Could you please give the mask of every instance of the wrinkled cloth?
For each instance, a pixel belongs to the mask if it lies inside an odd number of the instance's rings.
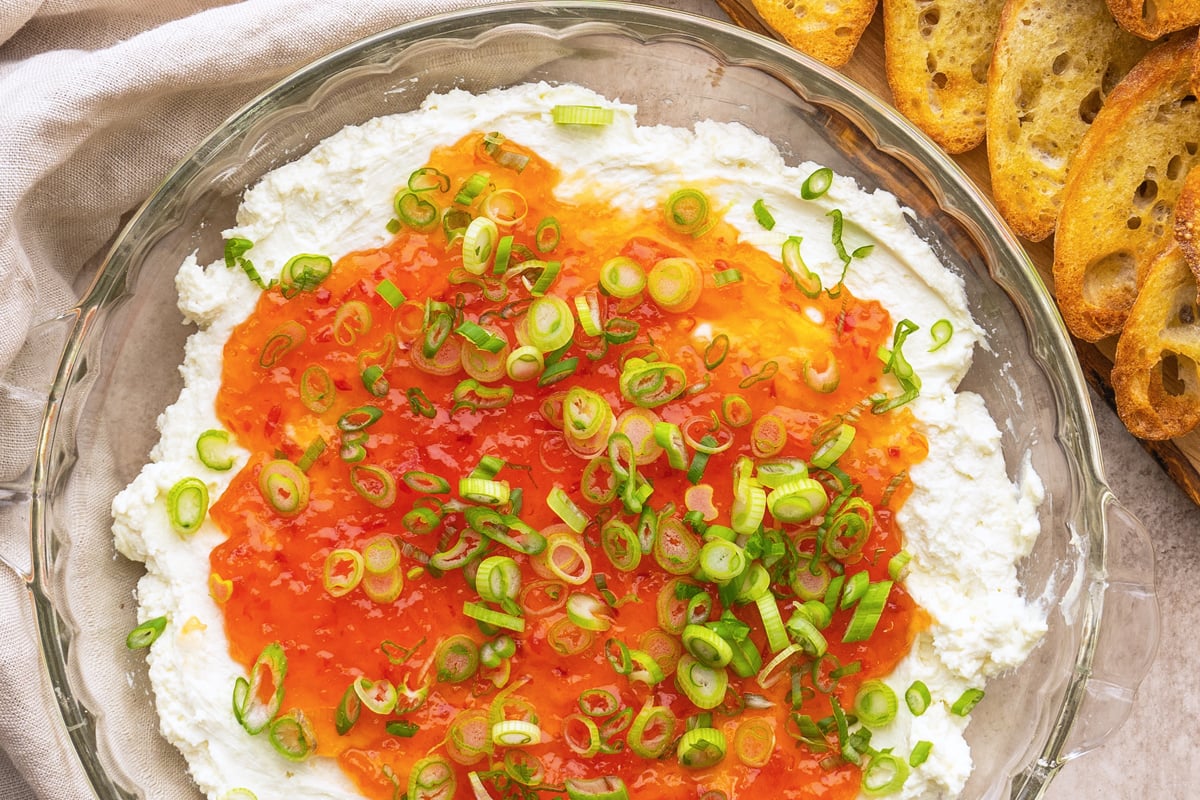
[[[51,321],[71,312],[122,223],[182,157],[222,121],[265,88],[315,58],[368,35],[423,16],[473,4],[478,0],[101,0],[0,0],[0,442],[0,554],[12,568],[0,567],[0,616],[5,634],[0,645],[0,694],[6,701],[0,723],[0,796],[8,800],[80,800],[95,796],[73,749],[39,658],[32,605],[22,573],[29,572],[27,491],[37,432],[62,343],[62,326]]]

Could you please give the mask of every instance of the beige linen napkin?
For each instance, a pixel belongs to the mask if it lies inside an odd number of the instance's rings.
[[[27,481],[36,432],[61,341],[36,335],[39,324],[71,310],[124,217],[150,193],[174,163],[215,126],[268,85],[316,57],[379,30],[478,0],[209,0],[0,0],[0,553],[23,569],[28,569],[28,511],[18,491]],[[40,663],[30,599],[18,571],[0,567],[0,695],[6,702],[0,717],[0,745],[34,793],[30,795],[0,757],[0,796],[8,800],[82,800],[94,795],[75,757]],[[106,517],[108,509],[89,509],[85,513]]]

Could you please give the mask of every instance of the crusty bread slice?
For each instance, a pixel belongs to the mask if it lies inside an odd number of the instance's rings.
[[[1191,64],[1196,41],[1194,35],[1175,37],[1151,49],[1114,89],[1080,143],[1067,178],[1055,238],[1053,273],[1056,299],[1068,327],[1078,337],[1092,342],[1119,333],[1132,306],[1150,259],[1172,234],[1172,213],[1185,177],[1200,152],[1200,105],[1190,90]]]
[[[960,153],[972,149],[982,141],[985,133],[986,81],[995,37],[1004,0],[883,0],[884,22],[885,68],[896,107],[949,153]]]
[[[840,67],[848,61],[875,11],[878,0],[752,0],[755,9],[765,22],[795,48],[834,67]]]
[[[1158,440],[1178,437],[1196,428],[1200,421],[1200,310],[1197,303],[1197,281],[1188,265],[1181,249],[1172,242],[1150,261],[1143,288],[1132,308],[1118,343],[1111,377],[1119,416],[1131,433],[1143,439]]]
[[[1200,0],[1107,0],[1107,4],[1113,16],[1122,27],[1143,39],[1152,40],[1200,23]]]
[[[1175,205],[1174,236],[1188,265],[1195,276],[1200,282],[1200,168],[1194,167],[1187,174]]]
[[[1117,26],[1103,0],[1007,0],[1002,13],[988,79],[986,115],[987,148],[994,201],[1015,232],[1036,242],[1053,232],[1071,159],[1107,94],[1152,45]]]

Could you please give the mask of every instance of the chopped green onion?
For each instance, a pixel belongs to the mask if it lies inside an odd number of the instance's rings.
[[[491,556],[481,561],[475,579],[475,586],[481,597],[488,602],[502,603],[506,600],[514,600],[520,591],[521,579],[520,569],[515,560],[507,556]]]
[[[772,230],[776,223],[775,219],[765,204],[764,199],[760,198],[753,203],[753,211],[756,219],[760,226],[767,230]]]
[[[862,571],[848,577],[844,583],[838,607],[844,610],[850,608],[864,596],[870,585],[870,575],[866,571]]]
[[[307,409],[317,414],[326,412],[333,406],[336,396],[336,388],[332,379],[327,370],[319,365],[311,365],[304,370],[299,380],[299,387],[300,399]]]
[[[542,253],[549,253],[556,248],[561,238],[561,228],[557,220],[553,217],[548,217],[539,222],[534,235],[534,244],[537,250]]]
[[[598,725],[585,714],[573,713],[562,719],[562,737],[569,748],[578,755],[588,758],[595,756],[600,750],[602,742]]]
[[[167,623],[167,618],[163,615],[146,621],[137,626],[127,635],[126,645],[129,650],[140,649],[148,647],[161,636]]]
[[[675,231],[687,234],[698,235],[708,228],[709,202],[705,193],[693,188],[685,188],[673,192],[667,199],[664,210],[667,223]]]
[[[895,692],[885,683],[879,680],[868,680],[861,685],[856,695],[854,703],[855,714],[864,725],[874,728],[886,726],[895,719],[898,708],[898,702]]]
[[[768,591],[756,598],[755,602],[760,614],[767,637],[768,645],[772,652],[777,653],[786,649],[790,644],[786,633],[775,597]]]
[[[681,656],[676,669],[676,685],[693,704],[702,709],[713,709],[720,705],[724,700],[728,684],[728,676],[724,667],[710,667],[700,662],[692,655],[686,653]]]
[[[434,663],[438,680],[445,683],[460,683],[469,679],[475,675],[479,664],[479,653],[477,644],[469,637],[464,634],[456,634],[445,639],[438,647],[434,657]]]
[[[309,254],[298,254],[287,261],[281,270],[280,279],[281,291],[286,298],[292,298],[301,292],[313,290],[328,277],[333,267],[333,261],[328,256]]]
[[[486,216],[480,216],[472,220],[465,232],[462,245],[462,257],[463,267],[470,273],[474,275],[481,275],[487,271],[488,266],[492,259],[495,248],[500,235],[496,223]]]
[[[502,505],[507,502],[511,496],[511,490],[507,481],[500,481],[468,477],[460,479],[458,491],[462,498],[471,502],[494,506]]]
[[[801,195],[803,199],[810,200],[816,199],[825,194],[832,185],[833,177],[833,171],[829,168],[819,168],[806,178],[801,187]]]
[[[948,319],[939,319],[931,325],[930,332],[933,343],[928,352],[937,351],[950,341],[954,332],[953,326]]]
[[[284,459],[277,459],[266,463],[259,474],[258,485],[263,498],[279,513],[286,516],[298,514],[307,506],[310,489],[310,484],[306,474],[294,464]]]
[[[300,709],[293,709],[271,722],[268,732],[268,739],[275,750],[287,759],[294,761],[302,761],[312,753],[316,746],[316,734],[311,724]]]
[[[905,701],[911,713],[915,716],[920,716],[924,714],[932,702],[931,694],[925,683],[919,680],[915,680],[908,688],[905,693]]]
[[[502,627],[510,631],[523,632],[527,622],[522,617],[515,614],[506,614],[487,607],[483,604],[463,600],[462,607],[463,615],[495,627]]]
[[[386,396],[390,388],[390,384],[385,375],[383,367],[377,364],[368,366],[362,371],[361,378],[364,387],[369,393],[375,397],[382,397]]]
[[[802,238],[798,236],[791,236],[783,242],[781,260],[785,271],[792,280],[795,287],[808,297],[815,298],[820,294],[822,286],[820,276],[808,268],[801,255],[800,248]]]
[[[601,266],[599,278],[600,287],[606,293],[614,297],[624,299],[637,296],[646,286],[646,275],[641,265],[629,257],[618,256],[609,259]]]
[[[308,334],[304,326],[294,320],[290,319],[270,333],[258,355],[258,366],[268,369],[275,367],[282,357],[301,345]]]
[[[232,468],[236,460],[230,449],[230,436],[228,431],[220,429],[209,429],[200,434],[196,443],[197,456],[206,467],[218,471],[226,471]]]
[[[335,727],[339,735],[346,735],[353,727],[361,715],[362,703],[356,690],[357,681],[348,686],[341,699],[335,713]]]
[[[811,459],[813,466],[819,469],[826,469],[837,461],[846,451],[854,440],[856,432],[855,426],[843,423],[837,426],[817,447]]]
[[[209,500],[208,488],[204,481],[196,477],[187,477],[180,480],[172,486],[168,493],[166,502],[169,521],[173,529],[182,537],[190,536],[197,531],[207,515]]]
[[[629,793],[621,778],[614,776],[603,776],[595,778],[567,778],[564,782],[564,788],[567,794],[568,800],[629,800]]]
[[[825,488],[820,482],[810,478],[793,478],[774,488],[767,497],[767,508],[777,521],[787,523],[804,522],[824,512],[828,505],[828,496]]]
[[[983,690],[975,688],[969,688],[963,692],[961,696],[953,703],[950,710],[954,715],[966,717],[983,698],[984,694]]]
[[[356,464],[350,468],[350,481],[353,488],[363,499],[380,508],[388,508],[394,503],[397,496],[397,492],[394,478],[383,468],[371,465]]]
[[[601,528],[601,544],[602,548],[615,568],[623,572],[632,572],[639,566],[643,553],[640,542],[633,528],[619,519],[613,519],[607,520]]]
[[[418,169],[411,173],[407,181],[407,186],[411,191],[419,193],[434,190],[444,193],[450,189],[450,177],[436,168],[427,166]]]
[[[871,584],[856,607],[854,614],[843,636],[843,642],[848,643],[867,640],[872,635],[878,623],[893,585],[892,581],[888,580]]]
[[[672,363],[659,361],[648,362],[638,358],[630,358],[624,363],[619,383],[622,395],[626,400],[642,408],[652,408],[662,405],[680,395],[686,387],[686,377],[682,368]]]
[[[777,414],[767,413],[756,419],[751,430],[751,449],[755,456],[761,458],[770,458],[779,454],[787,444],[788,438],[788,432],[785,420]]]
[[[910,774],[909,764],[891,752],[876,752],[871,755],[866,768],[862,771],[861,789],[868,797],[877,797],[892,794],[900,790]]]
[[[612,626],[612,620],[607,615],[606,606],[599,600],[591,595],[580,593],[573,593],[567,598],[566,607],[567,615],[571,622],[583,629],[595,632],[601,632],[609,630]]]
[[[448,760],[440,756],[428,756],[417,761],[410,770],[406,798],[410,800],[443,800],[456,797],[457,780],[455,772]]]
[[[560,104],[551,107],[551,118],[555,124],[566,125],[581,125],[602,126],[611,124],[614,117],[614,112],[612,108],[592,105]]]
[[[723,760],[727,745],[725,736],[719,729],[708,727],[697,727],[684,733],[677,747],[677,756],[682,766],[693,769],[703,769],[713,766]]]
[[[764,768],[775,751],[775,734],[773,725],[764,717],[755,717],[744,720],[739,725],[734,735],[733,748],[738,759],[747,766],[755,768]]]
[[[339,548],[331,551],[327,556],[324,564],[323,577],[323,584],[327,593],[334,597],[340,597],[347,594],[359,585],[363,577],[364,565],[362,554],[355,550],[344,548]]]
[[[725,584],[742,574],[748,563],[744,549],[736,544],[721,538],[713,538],[704,543],[700,553],[699,566],[705,577],[718,584]]]
[[[933,746],[933,742],[926,740],[920,740],[914,746],[909,757],[909,765],[915,768],[925,763],[929,756]]]
[[[719,288],[734,283],[743,282],[743,276],[741,271],[735,268],[730,268],[713,273],[713,277],[714,285]]]
[[[693,573],[700,561],[701,542],[698,537],[676,517],[672,516],[659,520],[658,533],[653,544],[653,550],[656,561],[663,570],[674,575],[683,575]]]
[[[249,734],[256,735],[265,729],[276,716],[282,704],[284,689],[283,683],[287,673],[287,657],[280,643],[274,642],[265,646],[252,666],[249,680],[240,676],[235,682],[233,693],[233,707],[235,718]],[[264,687],[269,693],[269,699],[264,703],[261,699]]]
[[[555,486],[548,494],[547,503],[558,517],[577,533],[581,533],[589,522],[589,518],[574,502],[561,487]]]
[[[416,470],[410,470],[402,475],[402,480],[407,486],[415,491],[425,494],[444,494],[450,492],[450,485],[443,477],[428,472]]]
[[[888,573],[890,578],[894,581],[899,581],[912,558],[911,554],[906,551],[900,551],[888,561]]]
[[[574,333],[575,319],[566,301],[556,296],[542,296],[534,299],[530,306],[525,318],[525,331],[530,343],[535,346],[544,353],[557,350],[570,342]]]
[[[685,627],[681,637],[684,648],[699,662],[705,666],[712,668],[719,668],[728,665],[733,657],[733,647],[713,630],[702,625],[690,624]]]
[[[558,579],[573,585],[582,585],[592,578],[592,565],[590,555],[576,534],[561,531],[547,536],[543,558],[547,567]]]
[[[474,173],[465,180],[454,198],[454,202],[459,205],[470,206],[489,184],[490,174],[483,171]]]
[[[542,738],[540,728],[534,723],[523,720],[504,720],[493,725],[491,735],[493,744],[504,747],[519,747],[540,744]]]
[[[674,734],[678,721],[667,707],[653,705],[652,698],[647,698],[642,708],[632,721],[627,739],[630,749],[642,758],[656,759],[664,755],[674,739]]]
[[[524,345],[513,350],[506,358],[505,367],[509,378],[518,381],[525,381],[534,379],[543,373],[545,364],[541,349],[532,345]]]
[[[670,257],[659,260],[652,268],[646,279],[646,290],[653,301],[666,312],[683,313],[694,307],[699,300],[703,289],[703,279],[699,268],[694,259],[678,257]]]

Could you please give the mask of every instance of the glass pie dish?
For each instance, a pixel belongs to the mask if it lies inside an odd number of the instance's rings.
[[[975,763],[965,798],[1038,798],[1063,764],[1097,746],[1123,722],[1155,650],[1158,625],[1151,552],[1145,531],[1105,486],[1089,399],[1071,345],[1049,295],[1014,237],[958,168],[884,103],[830,70],[777,43],[712,20],[619,2],[566,2],[550,4],[517,3],[438,16],[386,31],[324,58],[277,85],[232,117],[180,164],[128,223],[77,310],[41,333],[66,339],[44,418],[29,500],[31,567],[25,576],[36,609],[45,666],[72,743],[99,798],[197,798],[181,757],[161,738],[142,656],[122,646],[135,621],[134,589],[141,568],[114,553],[107,514],[114,494],[137,474],[158,436],[153,420],[178,394],[186,328],[175,306],[174,270],[192,252],[202,264],[217,260],[243,191],[270,170],[297,158],[344,126],[416,108],[428,94],[457,87],[475,92],[527,82],[577,83],[639,107],[639,123],[688,127],[702,119],[739,122],[772,140],[788,162],[815,161],[856,179],[863,188],[888,190],[911,210],[913,228],[964,281],[972,311],[988,337],[961,388],[981,394],[1001,430],[1007,467],[1015,475],[1027,457],[1046,485],[1040,539],[1021,567],[1023,591],[1049,609],[1048,635],[1024,666],[992,682],[967,731]]]

